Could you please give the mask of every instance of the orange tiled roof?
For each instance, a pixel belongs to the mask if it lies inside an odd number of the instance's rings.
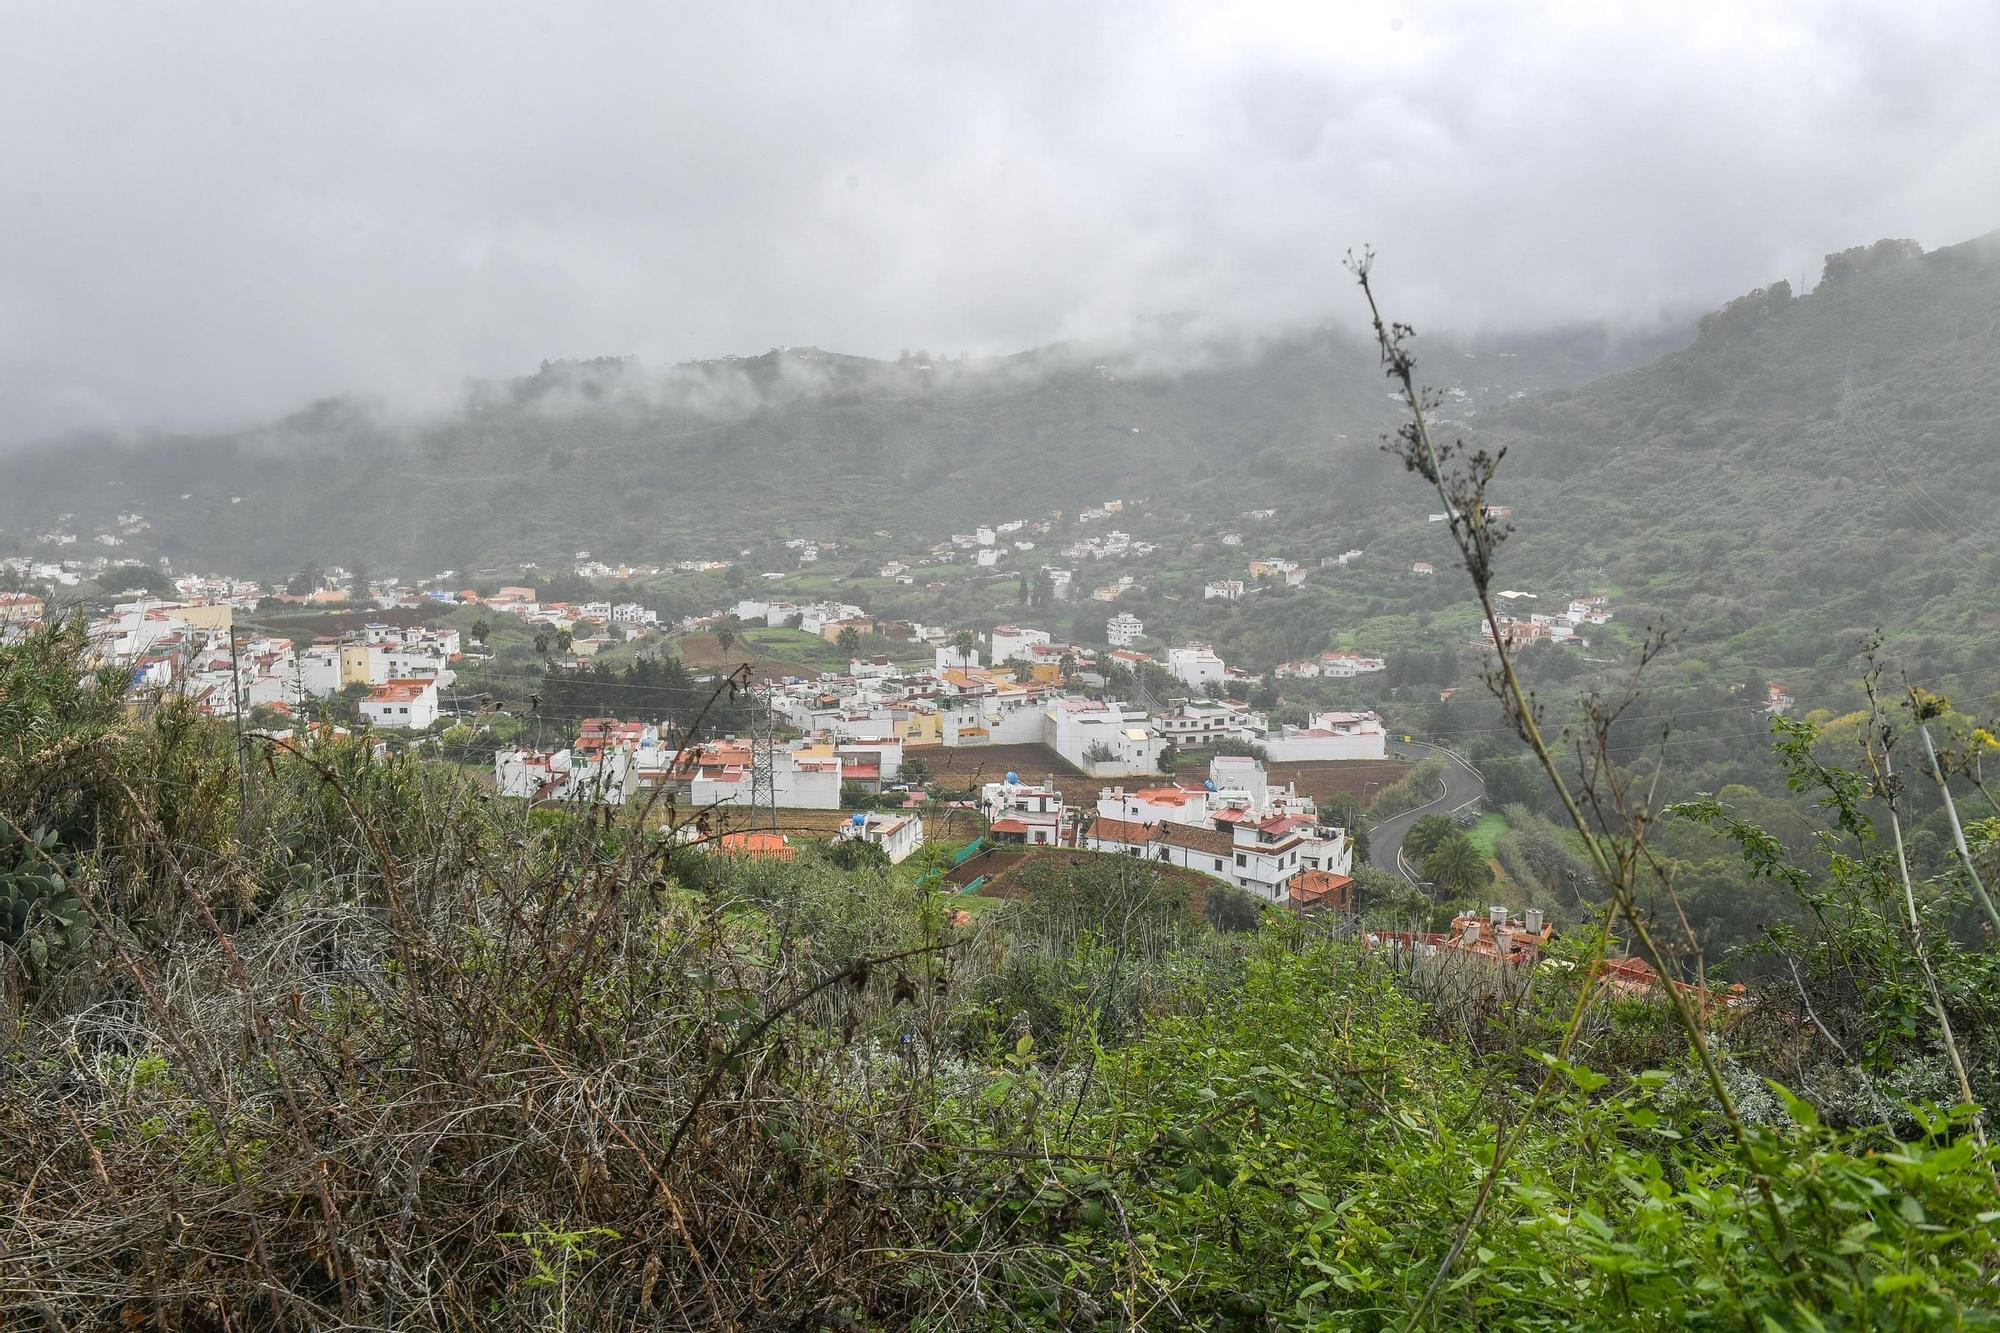
[[[1308,869],[1294,876],[1288,887],[1288,895],[1291,902],[1300,906],[1331,905],[1346,910],[1352,907],[1352,877],[1322,870]]]
[[[1155,834],[1155,840],[1169,845],[1214,856],[1225,857],[1233,851],[1234,843],[1230,836],[1218,830],[1192,825],[1168,822],[1160,825]]]
[[[1141,845],[1151,842],[1154,836],[1154,828],[1141,823],[1112,818],[1100,815],[1093,819],[1086,836],[1092,839]]]

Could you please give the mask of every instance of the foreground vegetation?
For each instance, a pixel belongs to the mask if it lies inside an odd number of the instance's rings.
[[[1020,897],[955,926],[952,901],[884,870],[715,858],[662,835],[697,812],[528,811],[492,798],[451,768],[335,743],[304,749],[253,741],[240,774],[230,732],[171,704],[129,720],[114,682],[79,673],[73,628],[0,649],[0,919],[8,1018],[0,1092],[0,1308],[21,1327],[1051,1327],[1982,1327],[1998,1322],[1991,1285],[2000,1221],[1994,1158],[1950,1068],[1959,1054],[1979,1102],[1997,1085],[2000,990],[1990,945],[1949,928],[1969,892],[1962,873],[1913,885],[1924,942],[1899,923],[1895,864],[1869,820],[1880,792],[1814,760],[1810,735],[1787,738],[1786,763],[1833,802],[1826,863],[1796,866],[1720,806],[1686,812],[1725,831],[1811,910],[1772,944],[1799,982],[1708,1013],[1708,1035],[1746,1133],[1738,1140],[1662,1002],[1605,991],[1590,930],[1563,937],[1528,986],[1494,988],[1483,973],[1404,967],[1332,923],[1274,912],[1252,930],[1222,931],[1141,865],[1111,857],[1027,877]],[[1932,974],[1957,1047],[1940,1033],[1923,976]],[[1991,861],[1997,826],[1974,824],[1974,855]]]

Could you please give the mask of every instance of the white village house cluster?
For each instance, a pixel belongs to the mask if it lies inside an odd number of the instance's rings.
[[[1150,639],[1141,616],[1114,603],[1145,587],[1128,571],[1100,581],[1079,577],[1078,565],[1152,555],[1159,547],[1111,524],[1132,521],[1129,503],[1110,499],[1075,516],[1092,530],[1049,549],[1052,520],[999,520],[869,567],[899,587],[970,559],[976,576],[1035,579],[1036,606],[1105,604],[1102,648],[1063,642],[1049,629],[1002,623],[985,632],[877,618],[856,602],[773,597],[786,571],[763,572],[766,590],[670,623],[636,600],[545,600],[525,581],[475,593],[449,570],[421,582],[366,581],[334,568],[283,594],[228,577],[178,577],[172,597],[127,594],[91,618],[88,635],[98,664],[127,671],[134,701],[175,693],[216,718],[243,719],[256,709],[266,734],[281,737],[339,696],[358,727],[421,737],[491,701],[453,693],[468,656],[481,656],[462,630],[435,624],[439,608],[476,607],[483,621],[518,620],[547,659],[577,666],[620,643],[657,655],[669,633],[792,631],[843,647],[891,628],[904,649],[890,656],[854,653],[843,670],[773,676],[757,686],[755,706],[770,722],[763,741],[742,734],[683,743],[674,717],[599,717],[558,725],[566,738],[548,745],[504,743],[491,752],[495,793],[533,803],[657,801],[671,793],[678,807],[841,811],[863,794],[871,806],[840,825],[835,840],[866,840],[900,863],[923,845],[925,792],[904,770],[930,753],[1039,746],[1050,766],[1105,782],[1093,806],[1053,780],[984,780],[965,803],[983,815],[989,845],[1106,851],[1204,873],[1273,901],[1340,903],[1353,860],[1347,830],[1321,823],[1313,800],[1270,777],[1265,765],[1384,759],[1388,734],[1373,711],[1317,706],[1284,722],[1248,704],[1260,677],[1229,665],[1211,642]],[[1579,630],[1611,620],[1605,597],[1588,594],[1543,613],[1534,594],[1502,592],[1498,629],[1513,644],[1585,642]],[[1200,581],[1201,603],[1234,603],[1304,584],[1307,564],[1269,553],[1240,563],[1239,575]],[[576,550],[571,572],[599,587],[662,574],[728,573],[732,588],[746,581],[733,560],[689,559],[662,566],[604,560]],[[1383,656],[1335,647],[1273,666],[1262,680],[1339,681],[1386,671]],[[340,627],[305,641],[236,631],[236,615],[270,608],[327,612]],[[17,583],[68,587],[118,566],[99,557],[1,561]],[[41,595],[0,592],[0,633],[15,637],[47,613]],[[805,578],[842,543],[794,536],[781,544]],[[789,855],[789,839],[734,833],[716,843],[733,850]],[[1173,755],[1214,750],[1200,782],[1171,779]],[[1320,570],[1353,567],[1362,550],[1319,556]],[[1221,548],[1242,546],[1242,531],[1220,532]],[[1240,519],[1267,524],[1275,511],[1258,509]]]

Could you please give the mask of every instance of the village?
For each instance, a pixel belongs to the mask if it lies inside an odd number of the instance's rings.
[[[1345,902],[1354,858],[1349,830],[1321,820],[1317,803],[1272,769],[1389,762],[1389,730],[1375,707],[1327,703],[1325,690],[1387,672],[1388,654],[1342,645],[1244,670],[1209,641],[1161,639],[1122,601],[1148,588],[1159,543],[1126,530],[1146,523],[1145,502],[1110,499],[1063,517],[995,519],[869,566],[881,588],[935,590],[951,570],[1018,583],[1023,623],[934,624],[871,611],[858,599],[777,595],[848,552],[840,539],[789,537],[773,547],[784,563],[754,574],[747,550],[649,565],[575,550],[549,598],[532,564],[511,584],[447,571],[412,582],[327,567],[273,589],[226,576],[180,575],[164,590],[97,603],[87,630],[99,663],[125,672],[134,708],[170,695],[274,740],[365,732],[379,750],[487,729],[509,710],[497,695],[490,642],[509,624],[547,671],[676,655],[680,642],[712,641],[716,651],[694,679],[749,695],[751,725],[733,734],[687,735],[687,718],[648,708],[572,721],[541,719],[488,747],[491,788],[501,798],[548,806],[595,804],[727,811],[735,827],[702,844],[707,851],[790,857],[795,841],[776,826],[811,811],[819,840],[868,843],[897,865],[923,848],[937,786],[929,776],[986,751],[997,757],[952,804],[977,815],[985,848],[1044,847],[1123,855],[1209,876],[1273,902],[1315,906]],[[1199,581],[1199,604],[1234,607],[1364,565],[1364,549],[1344,546],[1308,561],[1237,553],[1277,512],[1266,508],[1224,520],[1192,549],[1214,552],[1239,572]],[[1497,620],[1508,645],[1588,645],[1581,629],[1611,622],[1603,594],[1561,599],[1545,614],[1535,594],[1506,591]],[[62,589],[127,568],[112,554],[70,559],[0,560],[15,585]],[[641,589],[675,577],[718,582],[736,594],[715,609],[663,617]],[[770,633],[820,644],[816,671],[769,662],[725,680],[732,641],[747,664]],[[0,592],[0,633],[17,634],[49,612],[41,594]],[[1273,715],[1277,688],[1311,688],[1317,701]],[[258,630],[259,623],[319,625],[327,629],[288,635]],[[143,515],[124,514],[133,536],[145,529]],[[1088,566],[1108,563],[1114,574],[1091,579]]]

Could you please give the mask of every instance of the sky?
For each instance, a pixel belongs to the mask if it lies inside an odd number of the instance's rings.
[[[1372,243],[1384,299],[1421,326],[1490,331],[1588,320],[1641,326],[1710,306],[1780,277],[1811,282],[1827,251],[1898,235],[1934,248],[2000,228],[2000,9],[1988,0],[1893,4],[1706,3],[1058,4],[903,2],[692,5],[475,0],[118,3],[10,5],[0,57],[0,444],[86,432],[206,429],[253,422],[334,394],[441,411],[471,379],[530,373],[543,358],[636,355],[656,364],[807,344],[866,355],[996,353],[1059,341],[1139,341],[1167,320],[1224,336],[1361,320],[1342,256]]]

